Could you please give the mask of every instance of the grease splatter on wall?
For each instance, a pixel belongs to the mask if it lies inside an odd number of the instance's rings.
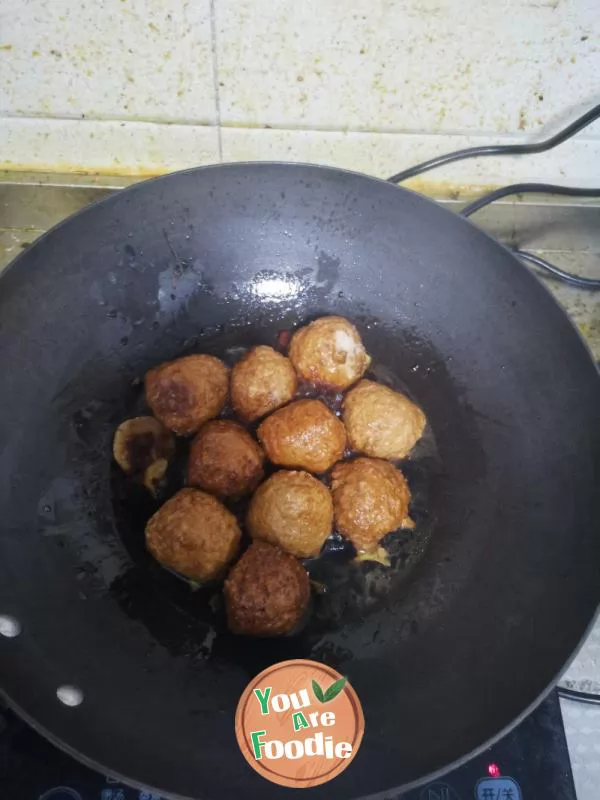
[[[0,15],[0,146],[2,168],[149,174],[222,160],[277,159],[317,161],[384,175],[441,152],[491,141],[520,141],[542,134],[598,100],[597,77],[600,73],[600,19],[596,0],[481,0],[354,0],[350,5],[332,0],[174,0],[168,3],[152,0],[31,0],[15,13]],[[599,181],[590,165],[600,164],[600,125],[553,154],[536,158],[467,162],[447,168],[438,177],[449,192],[474,184],[488,185],[514,180],[533,179],[594,184]]]

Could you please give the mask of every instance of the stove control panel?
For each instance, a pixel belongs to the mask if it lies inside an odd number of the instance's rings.
[[[78,791],[70,787],[62,786],[58,786],[48,790],[33,800],[163,800],[159,796],[149,791],[135,789],[115,783],[107,778],[107,785],[103,788],[94,789],[86,788],[84,796]]]
[[[461,795],[450,785],[443,781],[437,781],[427,785],[420,791],[419,800],[462,800]]]
[[[489,777],[480,780],[477,784],[475,790],[475,796],[476,800],[524,800],[519,784],[512,777]]]
[[[55,787],[45,792],[38,800],[83,800],[79,793],[69,787]]]
[[[485,752],[471,759],[446,775],[408,792],[385,794],[386,800],[539,800],[558,797],[562,800],[576,800],[558,697],[553,693],[514,730]],[[23,800],[162,800],[150,791],[131,788],[91,770],[55,748],[10,711],[0,708],[0,799]]]
[[[519,784],[512,777],[497,776],[493,777],[489,776],[479,780],[475,785],[474,790],[475,800],[528,800],[523,796]],[[468,800],[472,800],[473,793],[464,794],[456,789],[448,782],[442,780],[430,783],[419,791],[418,800]],[[403,796],[398,800],[412,800],[413,794]]]

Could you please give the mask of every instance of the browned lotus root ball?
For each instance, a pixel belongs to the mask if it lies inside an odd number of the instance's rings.
[[[336,527],[339,532],[349,539],[358,551],[368,551],[385,535],[404,525],[410,525],[408,514],[410,491],[401,471],[387,461],[362,457],[354,460],[336,465],[332,474],[332,489]]]
[[[264,420],[259,427],[257,433],[268,458],[274,463],[282,466],[301,469],[317,473],[325,472],[342,457],[346,444],[346,433],[343,423],[319,400],[305,399],[293,402],[275,412]]]
[[[343,317],[329,316],[320,318],[297,331],[292,338],[289,353],[290,360],[301,377],[310,382],[343,391],[360,378],[368,367],[370,360],[356,327]]]
[[[143,416],[127,420],[120,424],[115,433],[113,441],[113,456],[118,465],[128,474],[142,482],[153,494],[167,471],[169,461],[174,452],[174,443],[172,434],[155,418],[148,416]]]
[[[228,394],[228,370],[221,360],[209,355],[199,354],[184,357],[171,362],[164,363],[150,370],[145,377],[146,399],[155,416],[168,428],[180,435],[188,435],[197,431],[203,423],[219,414],[225,404]]]
[[[237,554],[241,535],[236,519],[221,502],[211,495],[196,489],[187,488],[180,491],[165,503],[148,521],[145,532],[147,549],[161,564],[190,579],[201,582],[220,577]]]
[[[402,459],[409,453],[422,435],[427,420],[421,409],[405,396],[383,385],[367,380],[363,380],[348,393],[343,402],[343,418],[351,447],[370,456],[388,459]]]
[[[324,542],[331,532],[333,521],[333,505],[329,490],[319,481],[306,472],[282,470],[274,474],[257,489],[250,502],[247,519],[248,530],[253,538],[267,541],[300,558],[318,556]]]
[[[295,371],[289,359],[268,346],[257,346],[248,351],[231,370],[231,398],[234,411],[244,420],[250,422],[260,418],[290,401],[296,392],[297,380]]]
[[[259,445],[245,429],[236,422],[225,420],[212,420],[203,425],[191,444],[188,465],[188,484],[222,496],[239,497],[253,490],[263,477],[263,469],[264,455]]]
[[[230,572],[224,587],[224,594],[228,625],[233,633],[257,636],[275,636],[290,632],[301,620],[308,606],[310,595],[309,578],[303,566],[292,556],[265,542],[257,541],[250,546]]]

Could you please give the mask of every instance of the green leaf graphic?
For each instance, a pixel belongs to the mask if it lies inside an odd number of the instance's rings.
[[[317,681],[313,679],[312,682],[312,688],[316,698],[322,703],[326,702],[325,701],[323,692],[320,686]]]
[[[328,702],[334,699],[343,689],[347,681],[347,677],[343,677],[336,681],[328,688],[324,694],[324,698],[323,702]]]

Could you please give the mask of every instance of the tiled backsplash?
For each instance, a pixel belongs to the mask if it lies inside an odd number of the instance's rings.
[[[597,0],[353,0],[169,0],[23,0],[15,6],[0,5],[0,168],[147,174],[219,161],[263,159],[302,160],[337,165],[384,176],[441,152],[492,141],[518,141],[546,135],[600,99],[600,8]],[[463,162],[436,173],[434,180],[451,187],[503,183],[521,178],[597,186],[600,172],[600,127],[598,123],[553,153],[535,157]]]

